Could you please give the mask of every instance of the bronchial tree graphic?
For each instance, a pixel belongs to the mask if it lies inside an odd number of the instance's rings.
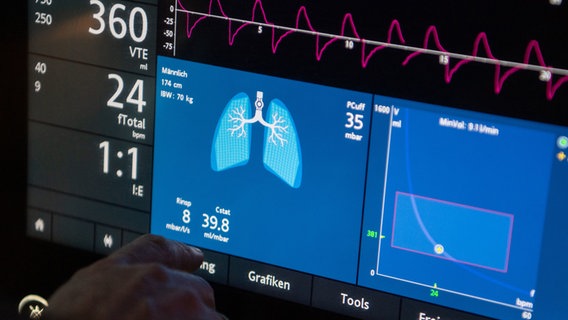
[[[229,130],[233,136],[236,132],[238,137],[242,137],[247,135],[245,128],[245,124],[258,122],[271,131],[267,138],[269,143],[280,144],[283,148],[288,141],[284,137],[288,132],[289,125],[287,124],[287,120],[276,112],[272,114],[271,122],[269,123],[263,118],[262,111],[264,104],[262,100],[263,93],[259,91],[257,94],[257,98],[255,105],[256,110],[253,118],[247,120],[245,116],[246,109],[242,106],[233,108],[231,114],[229,114],[229,121],[234,124]],[[279,101],[275,100],[277,104]]]
[[[255,111],[252,115],[252,105],[249,96],[245,93],[240,93],[234,96],[227,104],[218,122],[212,146],[211,159],[212,170],[222,171],[247,164],[250,157],[251,147],[251,130],[253,124],[258,123],[265,127],[263,150],[263,162],[266,169],[294,188],[298,188],[301,184],[302,172],[302,159],[300,143],[293,119],[285,104],[280,99],[274,99],[270,101],[265,121],[263,114],[264,104],[262,91],[258,91],[254,103]]]

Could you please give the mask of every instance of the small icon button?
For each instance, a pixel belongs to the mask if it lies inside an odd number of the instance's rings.
[[[110,234],[105,234],[103,240],[104,247],[107,248],[112,249],[114,244],[113,236]]]
[[[118,249],[122,245],[121,241],[122,235],[122,231],[119,229],[100,225],[96,225],[96,232],[95,239],[96,237],[95,250],[98,253],[105,254],[109,254],[113,252]]]
[[[50,213],[30,208],[28,209],[27,226],[27,235],[32,237],[41,239],[46,240],[51,240],[52,217]]]
[[[46,299],[40,296],[31,294],[24,297],[20,302],[18,306],[18,313],[22,319],[41,319],[43,315],[43,312],[48,305],[48,303]]]
[[[35,221],[34,226],[36,232],[44,233],[45,231],[45,221],[41,218],[39,218]]]

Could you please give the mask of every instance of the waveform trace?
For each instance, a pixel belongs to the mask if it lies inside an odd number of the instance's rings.
[[[216,19],[228,21],[228,45],[233,46],[240,32],[250,26],[266,28],[271,29],[271,51],[275,54],[284,40],[292,34],[305,34],[315,37],[315,60],[320,61],[328,48],[333,44],[339,41],[345,41],[347,49],[353,49],[355,43],[360,44],[361,49],[360,63],[362,68],[367,68],[372,58],[383,49],[387,48],[410,52],[402,62],[402,66],[408,66],[412,60],[421,55],[433,55],[439,57],[439,61],[444,69],[444,79],[446,83],[450,83],[454,75],[464,66],[473,62],[494,65],[494,92],[499,95],[507,79],[520,70],[538,72],[538,80],[546,82],[546,98],[551,101],[560,87],[568,81],[568,70],[554,67],[546,64],[545,60],[538,41],[530,40],[525,50],[522,62],[517,62],[499,59],[492,52],[487,34],[483,32],[478,33],[474,41],[471,55],[447,51],[444,47],[436,26],[431,26],[426,30],[422,47],[408,45],[405,40],[400,22],[394,18],[390,23],[385,41],[370,40],[362,37],[359,33],[353,15],[347,12],[343,17],[339,34],[326,33],[318,30],[313,26],[306,7],[302,6],[297,10],[294,27],[278,25],[269,20],[268,15],[261,0],[255,0],[250,20],[231,17],[225,13],[221,0],[210,0],[207,13],[187,10],[180,0],[176,0],[176,11],[186,15],[186,37],[190,40],[198,25],[206,19]],[[531,64],[532,57],[536,60],[537,64]],[[215,7],[220,14],[213,14]],[[392,42],[395,36],[397,42]],[[509,68],[505,72],[502,68]],[[451,66],[453,60],[457,61]],[[192,21],[192,16],[197,18]],[[480,55],[483,50],[484,56]]]

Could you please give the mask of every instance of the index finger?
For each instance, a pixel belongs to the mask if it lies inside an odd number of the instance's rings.
[[[108,257],[109,259],[124,263],[159,263],[173,269],[190,272],[197,270],[203,261],[203,253],[198,249],[173,240],[169,240],[160,236],[150,234],[146,234],[138,238]]]

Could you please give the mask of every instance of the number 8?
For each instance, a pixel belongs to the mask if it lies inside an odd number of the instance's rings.
[[[185,224],[189,224],[191,220],[190,214],[192,213],[187,209],[183,211],[183,215],[182,220]]]

